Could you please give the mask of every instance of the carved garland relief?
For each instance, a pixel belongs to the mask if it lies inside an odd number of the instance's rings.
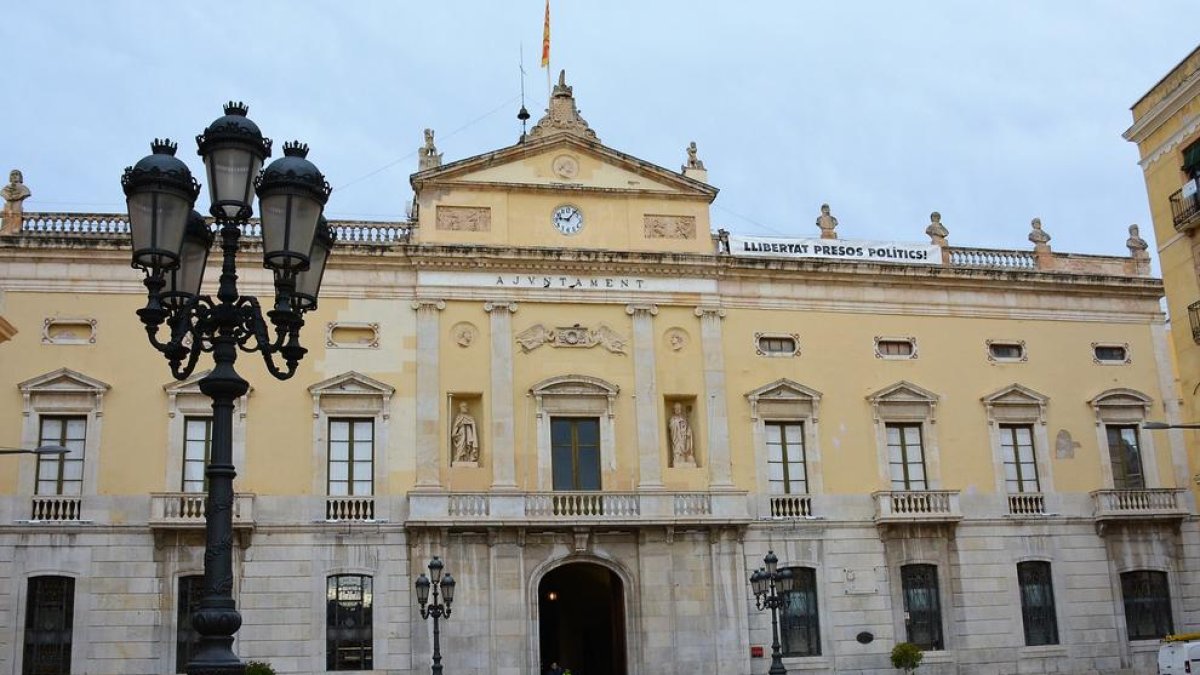
[[[536,324],[514,336],[525,354],[545,344],[558,348],[591,348],[599,345],[610,352],[618,354],[626,354],[628,340],[602,323],[594,329],[576,324],[572,326],[549,329],[542,324]]]
[[[438,206],[436,210],[436,230],[484,232],[490,231],[490,207]]]
[[[696,239],[696,224],[694,216],[660,215],[646,214],[644,218],[644,236],[648,239]]]

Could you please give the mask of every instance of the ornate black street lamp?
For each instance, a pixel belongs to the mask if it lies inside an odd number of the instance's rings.
[[[146,272],[147,305],[136,312],[144,324],[151,344],[167,358],[173,377],[183,380],[191,374],[202,351],[212,353],[215,367],[199,383],[200,390],[212,399],[213,417],[211,457],[207,467],[206,537],[203,596],[191,622],[201,637],[187,671],[189,675],[242,674],[246,668],[232,650],[233,637],[242,622],[232,595],[232,516],[233,492],[232,425],[234,400],[248,392],[248,383],[233,370],[238,350],[261,353],[271,374],[280,380],[291,377],[307,350],[298,343],[304,313],[316,308],[317,292],[334,238],[320,216],[332,190],[319,170],[306,157],[308,147],[298,142],[284,144],[284,156],[262,170],[272,144],[248,118],[246,105],[230,102],[224,113],[196,138],[208,177],[212,215],[221,238],[222,266],[216,298],[199,294],[214,235],[202,216],[192,209],[201,188],[185,164],[174,156],[177,146],[167,139],[153,141],[151,154],[125,170],[121,183],[127,197],[133,252],[132,266]],[[236,261],[240,238],[253,213],[253,193],[260,197],[264,266],[274,271],[274,306],[264,315],[257,298],[238,293]],[[169,330],[166,341],[157,334],[164,323]]]
[[[439,621],[442,617],[449,618],[456,583],[451,574],[443,573],[444,563],[435,555],[428,565],[429,577],[423,573],[418,576],[415,585],[422,619],[433,618],[433,645],[431,675],[441,675],[443,671],[441,663]],[[439,590],[444,602],[439,602]],[[432,601],[430,601],[430,591],[432,587]]]
[[[764,558],[765,567],[757,570],[749,577],[758,610],[770,609],[772,618],[772,663],[768,673],[772,675],[786,675],[787,671],[783,664],[778,625],[778,611],[784,603],[784,595],[792,590],[794,581],[793,575],[790,569],[778,570],[778,557],[770,550]]]

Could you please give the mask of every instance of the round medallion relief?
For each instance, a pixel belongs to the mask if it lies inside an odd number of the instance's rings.
[[[478,336],[478,329],[472,324],[468,322],[461,322],[454,325],[451,329],[451,337],[457,345],[463,348],[469,347],[475,340]]]
[[[577,159],[570,155],[560,155],[555,157],[552,163],[552,170],[558,176],[565,179],[574,179],[578,174],[579,166]]]
[[[664,335],[664,340],[667,347],[674,351],[678,352],[685,348],[690,341],[690,336],[684,329],[676,327],[668,330]]]

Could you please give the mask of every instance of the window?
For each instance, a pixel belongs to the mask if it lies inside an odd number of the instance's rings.
[[[1160,571],[1141,570],[1121,573],[1121,585],[1129,640],[1157,640],[1173,632],[1171,606],[1166,573]]]
[[[1030,561],[1017,564],[1018,580],[1020,592],[1026,646],[1054,645],[1059,643],[1050,563],[1043,561]]]
[[[891,484],[893,490],[927,490],[924,460],[921,425],[908,423],[887,423],[885,427],[889,458]]]
[[[928,564],[912,564],[901,567],[903,602],[907,640],[924,650],[939,650],[944,649],[941,618],[937,566]]]
[[[205,469],[211,455],[212,433],[212,417],[186,417],[184,424],[184,450],[181,488],[183,492],[205,492],[207,488],[207,480],[205,474]]]
[[[1145,489],[1145,483],[1137,427],[1133,425],[1106,425],[1107,441],[1112,469],[1114,489]]]
[[[766,422],[765,426],[768,456],[768,479],[772,494],[808,494],[803,422]]]
[[[1023,342],[994,342],[989,340],[987,343],[988,349],[989,359],[997,361],[1019,361],[1025,359],[1025,348]]]
[[[916,354],[915,338],[876,338],[876,356],[882,358],[915,358]]]
[[[327,651],[326,671],[364,671],[373,669],[372,606],[373,602],[372,577],[363,575],[336,575],[327,578],[327,614],[326,629]]]
[[[1200,177],[1200,141],[1195,141],[1182,150],[1182,154],[1183,158],[1182,169],[1189,179]]]
[[[779,621],[783,653],[788,656],[817,656],[821,655],[815,569],[804,567],[789,568],[794,576],[793,589],[784,595]]]
[[[1000,442],[1003,455],[1006,486],[1008,493],[1041,492],[1033,443],[1033,425],[1015,425],[1005,424],[1000,426]]]
[[[373,419],[340,419],[334,418],[329,420],[328,485],[328,495],[333,496],[369,496],[373,494],[374,432]]]
[[[76,496],[82,494],[85,438],[87,423],[86,416],[41,416],[40,421],[39,446],[52,445],[67,447],[69,451],[66,455],[39,455],[37,464],[36,495],[69,495]]]
[[[74,579],[60,576],[39,576],[28,579],[28,590],[24,640],[23,675],[57,675],[70,673],[73,617]]]
[[[794,356],[798,354],[798,341],[795,335],[785,335],[765,334],[757,333],[756,338],[756,351],[759,356]]]
[[[204,591],[203,576],[199,575],[179,576],[178,583],[176,636],[176,673],[184,673],[188,664],[196,650],[200,636],[192,625],[192,616],[198,608]]]
[[[1112,363],[1116,364],[1129,362],[1128,347],[1124,345],[1111,345],[1093,344],[1094,356],[1094,361],[1098,363]]]
[[[600,459],[599,418],[577,418],[555,417],[551,419],[551,444],[553,483],[553,490],[600,490]]]

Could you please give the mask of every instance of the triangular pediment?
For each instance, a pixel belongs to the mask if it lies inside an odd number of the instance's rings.
[[[319,396],[324,395],[372,395],[390,397],[395,391],[394,387],[354,371],[344,373],[311,385],[308,389],[311,394]]]
[[[810,388],[786,378],[782,378],[748,392],[745,396],[752,401],[765,400],[790,400],[819,401],[822,396],[821,392]]]
[[[171,395],[186,394],[202,394],[199,385],[200,381],[206,377],[211,371],[211,369],[194,373],[185,379],[173,381],[163,385],[164,391]],[[247,391],[247,396],[253,391],[253,387],[249,387]]]
[[[52,392],[73,393],[77,392],[100,393],[105,392],[111,388],[108,384],[67,368],[60,369],[35,377],[20,383],[18,387],[23,392],[37,391],[42,392]]]
[[[1048,400],[1046,396],[1024,386],[1015,383],[981,398],[982,402],[991,405],[1045,405]]]
[[[531,139],[510,147],[426,170],[412,175],[410,181],[415,192],[420,193],[425,187],[487,189],[572,190],[611,193],[657,195],[701,199],[711,202],[719,191],[714,187],[676,172],[609,148],[595,141],[568,134],[556,134],[545,138]]]
[[[935,403],[939,398],[937,394],[907,381],[901,381],[873,393],[867,396],[868,401],[875,403]]]

